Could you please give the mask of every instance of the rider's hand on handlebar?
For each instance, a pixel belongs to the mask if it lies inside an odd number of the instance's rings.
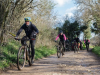
[[[13,39],[17,40],[19,38],[17,36]]]

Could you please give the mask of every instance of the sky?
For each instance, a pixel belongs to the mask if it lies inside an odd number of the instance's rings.
[[[68,14],[69,17],[73,16],[74,9],[75,11],[77,8],[73,0],[54,0],[54,1],[57,5],[55,7],[55,11],[56,11],[58,16],[60,17],[58,18],[62,18],[66,16],[64,15]]]

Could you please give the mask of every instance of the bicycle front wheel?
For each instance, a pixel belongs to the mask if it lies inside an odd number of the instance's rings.
[[[89,45],[86,45],[87,52],[89,49]]]
[[[61,50],[59,46],[57,49],[57,57],[60,58],[61,56]]]
[[[29,66],[32,66],[32,52],[30,46],[29,47],[28,52],[29,58],[28,63],[29,61]]]
[[[22,45],[19,49],[17,56],[17,64],[18,70],[20,70],[24,67],[25,63],[26,57],[25,47],[23,46]]]
[[[74,47],[74,54],[76,52],[77,48],[76,44]]]

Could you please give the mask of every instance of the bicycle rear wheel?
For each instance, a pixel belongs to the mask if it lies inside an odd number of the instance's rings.
[[[19,49],[17,56],[17,64],[18,70],[20,70],[24,67],[26,58],[26,54],[24,46],[21,46]]]

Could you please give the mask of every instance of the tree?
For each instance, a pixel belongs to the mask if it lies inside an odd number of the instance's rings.
[[[86,39],[90,39],[91,35],[91,23],[88,23],[87,28],[84,32],[84,35],[85,39],[88,38]]]
[[[4,40],[9,38],[5,38],[9,36],[8,33],[9,32],[13,32],[15,35],[16,33],[22,24],[23,24],[24,20],[23,18],[28,16],[32,18],[32,22],[34,22],[35,26],[36,24],[40,32],[41,37],[40,35],[39,38],[45,37],[49,36],[47,37],[51,36],[51,34],[53,30],[52,28],[51,28],[54,22],[55,17],[56,17],[53,11],[55,5],[53,1],[49,0],[0,0],[0,16],[1,14],[0,19],[0,44],[4,41],[6,41]],[[47,31],[48,33],[48,34],[46,33]]]
[[[86,24],[87,26],[90,21],[93,22],[92,26],[93,24],[92,31],[95,32],[96,34],[100,33],[100,12],[99,14],[100,10],[100,0],[75,0],[76,3],[79,7],[79,11],[81,14],[80,20],[81,18],[82,22],[83,20],[85,25],[86,22],[88,24]]]
[[[82,32],[88,27],[84,26],[80,26],[78,22],[76,21],[75,21],[72,23],[71,24],[69,20],[65,20],[65,22],[61,28],[58,28],[62,30],[63,30],[64,34],[70,39],[68,40],[73,40],[73,39],[75,35],[79,36],[81,32]]]
[[[13,23],[17,22],[15,23],[19,24],[20,20],[21,17],[26,14],[26,13],[32,11],[30,10],[34,8],[39,4],[35,3],[38,1],[32,0],[0,0],[0,16],[1,14],[0,19],[0,45],[2,43],[4,38],[4,34],[6,34],[8,29],[11,30],[12,30],[14,25],[16,25]]]

